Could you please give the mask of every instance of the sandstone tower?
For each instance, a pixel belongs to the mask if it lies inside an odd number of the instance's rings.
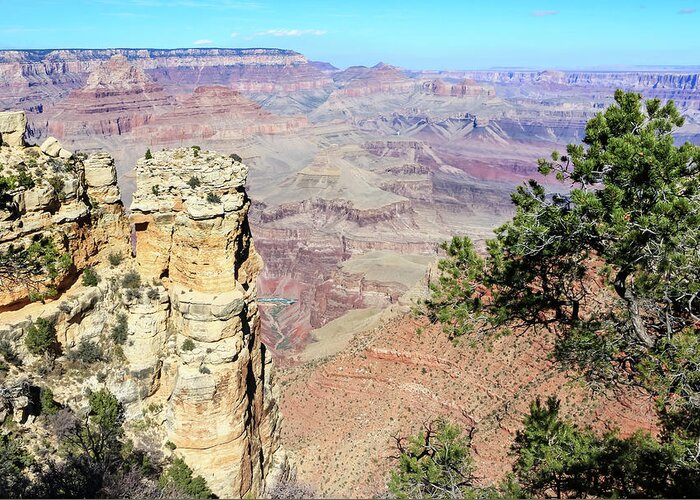
[[[162,368],[160,391],[166,391],[169,404],[166,426],[167,436],[195,471],[204,476],[215,491],[222,495],[261,495],[264,475],[270,469],[270,459],[279,446],[276,401],[271,392],[271,360],[259,338],[260,317],[256,302],[256,278],[262,267],[262,261],[254,248],[247,220],[249,201],[243,188],[248,173],[245,166],[229,157],[192,148],[181,148],[175,150],[155,152],[152,159],[141,159],[136,166],[137,188],[131,208],[136,259],[143,280],[161,280],[167,290],[170,308],[166,335],[171,351]],[[158,310],[153,310],[153,336],[159,335]]]

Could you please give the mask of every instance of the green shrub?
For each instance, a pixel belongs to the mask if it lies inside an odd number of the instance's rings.
[[[208,193],[206,199],[208,203],[221,203],[221,198],[217,195],[213,193]]]
[[[195,348],[195,344],[192,340],[188,338],[183,342],[181,347],[183,351],[191,351]]]
[[[151,300],[157,300],[160,298],[160,294],[158,290],[154,288],[149,288],[147,292],[147,297]]]
[[[159,483],[161,487],[165,487],[170,486],[175,488],[180,492],[192,498],[198,499],[209,498],[213,498],[213,494],[207,485],[205,480],[200,476],[193,477],[192,469],[180,458],[176,458],[173,463],[161,476]]]
[[[195,176],[192,176],[187,182],[188,185],[193,189],[200,186],[201,184],[201,182],[199,178]]]
[[[99,275],[95,272],[93,268],[87,268],[83,271],[82,280],[82,284],[85,286],[94,287],[99,283],[100,279]]]
[[[140,300],[142,296],[141,290],[132,288],[127,288],[125,292],[125,296],[128,302],[129,301],[133,301]]]
[[[231,154],[230,157],[231,158],[236,162],[240,163],[242,162],[242,158],[238,155],[234,153],[235,154]]]
[[[121,254],[116,252],[114,253],[110,253],[108,259],[111,266],[115,267],[119,265],[122,262],[123,258]]]
[[[49,354],[55,354],[56,346],[57,342],[55,328],[53,323],[47,319],[43,318],[38,318],[28,329],[25,338],[25,343],[29,352],[36,355]]]
[[[398,498],[467,498],[474,478],[474,464],[470,451],[471,440],[458,425],[442,420],[437,420],[426,425],[424,430],[415,435],[397,440],[397,446],[399,453],[397,470],[393,471],[388,486],[390,491]],[[450,491],[450,495],[443,494]]]
[[[201,365],[199,368],[199,372],[202,374],[210,374],[211,372],[211,370],[207,367],[205,365]]]
[[[48,179],[49,183],[52,187],[56,193],[59,197],[63,192],[65,186],[65,182],[61,176],[55,175]]]
[[[144,158],[144,159],[149,160],[153,158],[152,155],[150,148],[148,148],[145,153]]]
[[[141,285],[141,278],[138,272],[132,270],[128,272],[123,276],[121,281],[122,287],[129,289],[138,289]]]
[[[171,450],[174,450],[178,447],[171,441],[169,440],[165,442],[165,447]]]
[[[122,345],[126,342],[128,334],[128,320],[126,314],[121,313],[117,316],[117,320],[116,324],[112,327],[111,332],[111,336],[114,342],[118,345]]]
[[[11,343],[7,340],[0,340],[0,353],[6,362],[18,366],[22,365],[21,360],[15,350]]]
[[[155,185],[151,188],[153,195],[158,196],[159,196],[160,192],[159,186]]]
[[[59,408],[55,402],[53,393],[51,389],[47,387],[42,387],[40,390],[40,396],[39,400],[40,404],[40,414],[45,415],[54,415],[58,412]]]
[[[198,146],[192,146],[193,154],[194,157],[198,157],[201,148]]]
[[[104,355],[102,350],[98,344],[90,340],[82,339],[76,348],[68,353],[68,358],[72,361],[79,361],[86,364],[89,364],[104,360]]]
[[[16,177],[17,185],[26,189],[30,189],[35,186],[35,182],[25,166],[18,167],[18,172]]]

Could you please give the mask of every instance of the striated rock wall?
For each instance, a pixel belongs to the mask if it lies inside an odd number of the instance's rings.
[[[25,246],[39,238],[50,238],[59,253],[70,255],[73,264],[58,277],[59,288],[42,302],[29,302],[27,288],[2,286],[0,290],[0,338],[22,361],[0,378],[0,391],[26,385],[52,387],[56,400],[75,409],[86,408],[86,391],[107,387],[126,406],[126,429],[136,446],[155,442],[157,453],[181,456],[219,497],[260,497],[287,463],[280,445],[279,389],[275,386],[272,363],[259,336],[260,315],[256,302],[256,279],[263,265],[251,239],[247,217],[250,202],[243,188],[248,168],[230,157],[193,148],[156,152],[151,160],[141,159],[136,166],[138,185],[129,219],[125,216],[120,199],[113,159],[108,154],[73,155],[51,137],[40,147],[0,146],[1,176],[31,175],[35,185],[15,186],[0,202],[0,251],[7,251],[10,245]],[[47,368],[46,359],[28,352],[23,338],[36,318],[45,318],[54,325],[58,344],[58,359]],[[102,354],[99,360],[77,365],[72,352],[86,340],[95,344]],[[13,413],[22,425],[34,425],[16,397],[8,404],[0,397],[0,418]],[[90,287],[77,278],[88,265],[94,269],[99,281]],[[4,136],[16,137],[20,131],[4,127]],[[0,114],[0,124],[21,120]],[[175,452],[164,445],[169,441],[176,446]]]
[[[136,166],[137,190],[134,195],[131,220],[135,227],[136,261],[143,280],[161,279],[167,290],[171,308],[169,323],[173,351],[164,362],[161,382],[169,403],[166,425],[166,435],[197,473],[202,474],[217,493],[226,496],[260,495],[275,451],[279,448],[279,419],[272,391],[271,360],[260,340],[259,330],[260,318],[256,302],[256,278],[262,268],[262,261],[254,248],[247,221],[249,201],[243,189],[248,168],[229,157],[188,148],[156,152],[151,160],[141,159]]]
[[[0,113],[0,129],[7,146],[0,147],[0,175],[10,179],[13,185],[0,206],[0,253],[6,252],[12,247],[26,248],[34,242],[45,239],[53,244],[57,253],[70,255],[70,260],[50,284],[42,275],[20,282],[5,279],[0,290],[0,310],[27,301],[31,293],[45,292],[47,288],[56,287],[58,292],[70,285],[81,270],[95,263],[101,250],[111,241],[113,251],[127,247],[127,233],[113,159],[105,153],[77,156],[63,148],[55,139],[49,138],[40,146],[24,146],[22,138],[27,121],[23,112]]]

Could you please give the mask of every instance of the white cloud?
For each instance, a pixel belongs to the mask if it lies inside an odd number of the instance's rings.
[[[208,39],[198,39],[193,42],[192,41],[193,45],[199,45],[197,46],[206,45],[210,45],[214,42],[212,40]]]
[[[229,35],[233,38],[235,38],[239,36],[241,34],[237,32],[233,32]]]
[[[692,14],[696,12],[696,9],[694,8],[683,8],[678,11],[678,14],[685,15]]]
[[[179,7],[200,9],[204,8],[211,9],[219,9],[224,10],[228,9],[241,10],[258,10],[264,7],[256,2],[233,0],[96,0],[103,4],[141,8],[168,8]]]
[[[326,31],[322,30],[314,29],[307,29],[303,30],[299,29],[272,29],[264,31],[255,33],[254,36],[263,36],[286,37],[311,36],[321,36],[326,34]]]
[[[533,12],[532,11],[532,15],[536,17],[542,17],[551,16],[559,14],[559,11],[553,10],[538,10]]]

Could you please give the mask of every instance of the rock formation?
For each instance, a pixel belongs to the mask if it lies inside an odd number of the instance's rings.
[[[23,113],[0,113],[0,124],[5,124],[3,138],[9,138],[9,146],[0,148],[0,175],[17,180],[8,194],[9,200],[0,206],[0,252],[6,252],[11,247],[26,247],[32,243],[44,239],[50,241],[57,253],[69,255],[70,259],[51,285],[37,281],[39,277],[21,282],[4,282],[0,297],[0,308],[26,301],[31,293],[42,292],[54,285],[59,292],[72,284],[78,272],[96,262],[98,252],[106,247],[109,240],[113,242],[112,251],[126,247],[126,230],[113,159],[104,153],[76,156],[62,147],[56,139],[50,137],[39,147],[25,147],[20,143],[26,121]],[[10,128],[9,123],[14,123],[15,129]]]
[[[23,360],[1,383],[8,390],[0,390],[0,417],[12,416],[23,424],[32,425],[22,383],[52,386],[57,401],[85,406],[85,390],[106,387],[125,405],[128,429],[137,445],[146,433],[155,436],[162,453],[173,454],[164,444],[169,440],[195,473],[203,476],[216,494],[223,497],[261,496],[286,460],[279,441],[280,425],[271,359],[259,338],[260,315],[256,303],[256,278],[263,265],[251,239],[247,217],[250,202],[243,188],[248,167],[230,157],[194,148],[159,151],[137,163],[138,187],[128,221],[120,200],[114,161],[104,152],[87,156],[71,154],[51,137],[41,147],[7,146],[0,147],[1,176],[30,175],[34,182],[14,186],[0,218],[0,253],[47,237],[73,263],[56,278],[56,289],[41,302],[28,302],[28,288],[3,284],[0,300],[0,339]],[[44,368],[42,358],[28,352],[23,339],[38,317],[53,323],[61,350],[53,370]],[[71,374],[70,353],[85,340],[96,344],[104,355],[81,377]],[[101,279],[91,287],[76,279],[85,268],[92,267]],[[6,126],[3,137],[16,137],[19,131]],[[0,124],[19,118],[0,113]],[[113,332],[120,327],[124,338],[118,341]]]
[[[246,217],[250,203],[243,190],[248,168],[229,157],[187,148],[155,153],[152,159],[140,159],[136,167],[138,187],[131,208],[136,240],[136,260],[143,279],[161,279],[169,292],[171,310],[169,321],[175,335],[170,339],[175,351],[164,363],[162,384],[168,387],[169,412],[166,434],[197,472],[205,476],[216,491],[226,495],[259,495],[272,456],[279,445],[276,406],[271,390],[271,361],[260,341],[259,329],[260,319],[256,303],[256,278],[263,264],[253,245]]]

